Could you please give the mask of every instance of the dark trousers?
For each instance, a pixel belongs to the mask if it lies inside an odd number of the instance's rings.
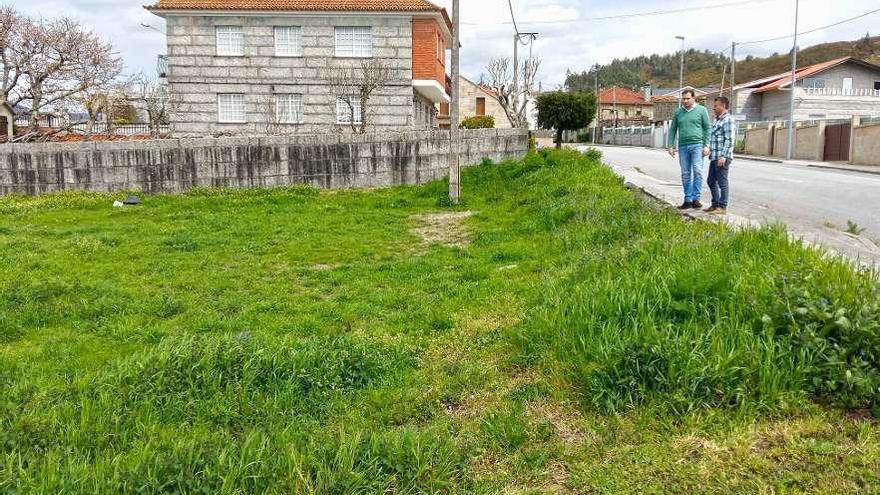
[[[728,207],[729,191],[729,186],[728,175],[732,159],[727,159],[723,167],[718,167],[717,160],[711,161],[707,180],[709,188],[711,192],[712,200],[712,206],[726,209]]]

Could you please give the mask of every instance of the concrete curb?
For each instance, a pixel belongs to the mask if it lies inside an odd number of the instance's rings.
[[[756,161],[782,164],[786,162],[784,160],[766,157],[755,156],[745,155],[739,155],[735,154],[734,157],[736,159]]]
[[[875,175],[880,175],[880,168],[876,171],[872,170],[857,169],[840,166],[814,164],[810,164],[806,167],[812,168],[834,170]]]

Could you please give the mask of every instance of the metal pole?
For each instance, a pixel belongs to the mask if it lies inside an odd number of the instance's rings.
[[[518,64],[518,53],[519,37],[519,33],[514,34],[514,45],[513,68],[513,97],[517,99],[518,89],[518,73],[519,69]],[[516,102],[513,103],[516,105]]]
[[[453,0],[453,36],[451,61],[452,65],[452,96],[450,116],[450,122],[451,154],[449,162],[449,197],[452,204],[458,204],[460,199],[460,158],[459,154],[460,144],[460,132],[459,128],[460,122],[459,106],[460,102],[460,65],[460,0]]]
[[[679,100],[679,108],[683,107],[682,106],[683,92],[684,84],[683,80],[684,68],[685,46],[685,36],[676,36],[676,39],[681,39],[682,43],[680,62],[680,77]]]
[[[593,135],[593,144],[596,145],[597,143],[597,136],[599,128],[601,113],[601,106],[599,94],[599,68],[598,64],[595,64],[595,96],[597,113],[595,117],[595,123]]]
[[[795,14],[794,43],[792,53],[792,68],[790,93],[790,109],[788,135],[788,139],[786,153],[786,158],[790,160],[793,154],[793,149],[795,126],[794,118],[795,98],[797,75],[798,35],[799,0],[795,0]]]
[[[732,45],[731,68],[731,83],[730,99],[733,105],[734,113],[736,113],[735,110],[736,106],[734,102],[735,96],[734,92],[736,72],[736,42],[733,42]]]

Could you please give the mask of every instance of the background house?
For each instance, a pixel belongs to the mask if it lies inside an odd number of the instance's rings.
[[[495,121],[495,128],[509,128],[513,127],[506,113],[502,107],[495,92],[489,88],[474,82],[464,76],[460,76],[459,85],[460,90],[459,113],[461,120],[475,116],[493,116]],[[449,104],[440,104],[439,111],[440,127],[449,128]]]
[[[798,69],[795,89],[794,120],[847,119],[856,116],[880,116],[880,67],[852,57],[845,57]],[[732,100],[733,113],[740,115],[747,121],[761,121],[784,120],[789,119],[791,76],[789,72],[747,82],[736,86]]]
[[[675,112],[679,107],[681,91],[684,89],[693,89],[695,93],[696,99],[698,104],[705,106],[707,105],[707,97],[714,92],[717,92],[717,88],[686,88],[680,89],[669,89],[653,90],[651,100],[653,104],[653,123],[660,123],[672,120]],[[711,116],[711,109],[707,107],[710,112]]]
[[[281,127],[284,131],[319,132],[346,128],[352,118],[358,123],[363,116],[357,100],[352,102],[353,110],[335,94],[328,76],[334,68],[358,69],[368,60],[380,60],[390,67],[391,79],[372,94],[368,110],[372,129],[436,128],[436,104],[450,101],[446,83],[446,51],[451,42],[451,22],[445,10],[425,0],[398,0],[391,2],[340,0],[305,2],[298,0],[276,0],[270,4],[240,0],[162,0],[147,9],[167,20],[167,80],[176,105],[172,120],[177,135],[264,133],[268,125]]]
[[[5,101],[0,101],[0,143],[7,140],[14,136],[14,126],[15,114],[13,108]]]
[[[598,118],[600,125],[612,127],[621,126],[644,125],[650,123],[653,116],[653,103],[645,97],[644,93],[620,87],[600,88],[599,95],[599,114]]]

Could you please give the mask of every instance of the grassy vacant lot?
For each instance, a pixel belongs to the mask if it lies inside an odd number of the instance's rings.
[[[736,233],[720,225],[692,223],[642,203],[593,157],[555,151],[527,157],[523,162],[470,168],[463,179],[466,203],[455,211],[442,207],[444,184],[376,191],[317,192],[306,187],[263,191],[200,191],[179,197],[148,197],[140,208],[111,209],[109,196],[77,194],[0,201],[0,493],[360,494],[473,493],[880,493],[880,429],[877,425],[880,345],[878,287],[875,277],[789,242],[780,228]]]

